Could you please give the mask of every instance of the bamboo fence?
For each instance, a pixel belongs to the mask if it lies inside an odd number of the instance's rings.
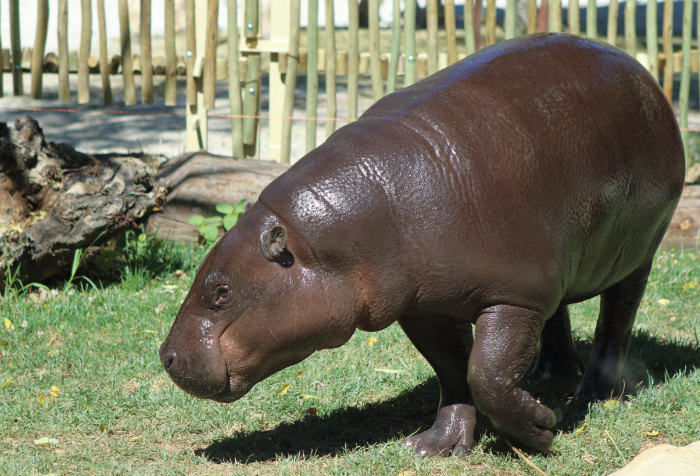
[[[111,75],[123,75],[125,105],[137,104],[137,77],[143,105],[155,102],[154,80],[165,82],[163,102],[171,106],[177,105],[177,78],[182,76],[188,114],[188,132],[198,136],[187,147],[206,147],[206,112],[215,105],[216,81],[227,80],[233,156],[259,155],[259,127],[261,117],[280,124],[270,142],[280,147],[270,158],[289,163],[294,94],[298,75],[305,75],[306,97],[305,117],[296,122],[306,126],[306,150],[316,147],[318,122],[326,122],[325,135],[333,133],[339,119],[351,121],[358,117],[359,83],[369,84],[375,99],[421,79],[483,47],[504,39],[538,31],[567,32],[608,41],[641,60],[663,85],[666,96],[678,100],[683,138],[687,145],[691,76],[698,73],[700,58],[697,36],[693,38],[693,24],[700,23],[700,13],[691,0],[675,1],[682,9],[682,25],[673,25],[674,0],[662,0],[661,22],[657,16],[660,0],[648,0],[646,5],[638,5],[636,0],[627,0],[621,10],[617,0],[608,1],[606,35],[598,33],[596,0],[588,0],[583,13],[577,2],[562,6],[561,0],[523,0],[505,0],[505,10],[499,15],[494,0],[470,0],[459,10],[454,0],[426,0],[424,27],[418,25],[416,2],[391,0],[394,20],[389,31],[380,28],[379,0],[325,0],[325,28],[319,30],[319,0],[307,0],[307,28],[300,28],[300,0],[184,0],[186,23],[184,50],[176,50],[175,0],[165,0],[163,11],[152,12],[151,0],[140,0],[140,16],[134,24],[129,16],[128,0],[118,0],[120,51],[108,51],[108,27],[117,27],[105,21],[105,0],[98,0],[95,12],[91,0],[81,0],[81,12],[68,12],[67,0],[58,0],[57,12],[49,12],[49,0],[36,0],[36,33],[33,45],[20,45],[20,16],[27,3],[9,0],[9,18],[0,18],[0,32],[9,31],[10,45],[0,45],[0,69],[11,77],[13,95],[24,95],[23,73],[31,73],[30,97],[42,98],[42,75],[58,73],[60,102],[90,103],[90,75],[100,75],[104,105],[113,102]],[[154,14],[164,16],[164,56],[153,56],[151,28]],[[67,14],[81,17],[81,34],[79,52],[69,52],[67,41]],[[57,23],[58,52],[45,52],[48,24],[52,19]],[[261,111],[261,77],[269,74],[271,110]],[[335,10],[347,1],[348,28],[336,28]],[[318,118],[319,81],[323,80],[327,99],[324,117]],[[646,7],[645,37],[638,36],[637,8]],[[337,103],[338,86],[346,89],[347,108],[339,118]],[[218,19],[226,10],[226,42],[218,30]],[[69,74],[77,74],[77,91],[70,91]],[[0,95],[7,94],[7,85],[0,73]],[[139,25],[139,38],[131,38],[131,24]],[[90,57],[94,41],[98,44],[99,58]],[[674,77],[680,76],[679,86],[674,97]],[[92,35],[92,22],[98,25],[98,37]],[[625,16],[619,32],[618,23],[621,14]],[[674,38],[674,26],[683,32]],[[361,27],[360,17],[367,18]]]

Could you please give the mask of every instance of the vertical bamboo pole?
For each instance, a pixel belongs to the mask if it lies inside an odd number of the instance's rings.
[[[416,44],[415,40],[416,10],[416,1],[409,1],[405,3],[404,27],[406,58],[405,70],[404,87],[413,84],[416,80]]]
[[[21,45],[20,34],[19,11],[19,5],[18,0],[10,0],[10,21],[11,43],[11,64],[13,79],[13,89],[14,95],[19,96],[24,95],[23,86],[21,64]]]
[[[306,105],[306,140],[305,144],[307,153],[316,147],[317,125],[316,119],[318,107],[318,4],[318,0],[308,0],[307,33],[307,62]],[[348,89],[350,89],[350,77],[348,77]],[[348,61],[353,61],[351,56]]]
[[[487,0],[486,15],[486,45],[493,45],[496,41],[496,27],[497,11],[496,7],[495,0]]]
[[[269,80],[269,158],[278,161],[286,160],[281,156],[282,148],[284,105],[284,100],[286,89],[283,74],[280,68],[279,55],[272,54],[270,59]],[[290,35],[290,10],[291,6],[289,0],[270,0],[270,40],[277,43],[276,50],[284,52],[288,51]]]
[[[119,16],[121,45],[122,69],[124,88],[124,97],[125,105],[133,105],[137,103],[133,72],[129,19],[127,0],[119,0]]]
[[[175,23],[174,0],[165,0],[164,15],[164,24],[165,55],[166,71],[164,101],[165,105],[170,106],[175,106],[177,102],[177,63],[175,41]],[[239,102],[240,104],[240,82],[238,82]],[[237,53],[238,44],[234,41]],[[237,32],[237,23],[233,25]],[[234,157],[242,157],[242,155],[234,155]],[[236,52],[236,62],[239,56]],[[229,25],[229,33],[232,29]],[[237,33],[235,38],[237,39]]]
[[[392,42],[391,47],[391,53],[387,81],[387,93],[395,92],[396,88],[398,69],[398,64],[400,49],[401,21],[400,0],[393,0]]]
[[[550,32],[562,32],[562,15],[561,0],[549,0],[549,17],[548,26]]]
[[[465,0],[464,9],[464,24],[465,42],[466,54],[469,55],[476,51],[473,6],[474,0]],[[537,0],[530,0],[533,1]]]
[[[445,12],[445,18],[444,16],[446,34],[447,50],[447,58],[448,64],[456,62],[458,58],[457,50],[456,31],[456,23],[455,4],[454,0],[445,0],[444,4]],[[514,2],[517,0],[511,0]]]
[[[650,72],[657,80],[659,79],[658,50],[657,12],[657,0],[648,0],[647,4],[646,19],[646,42]],[[699,15],[700,13],[700,9],[698,9]]]
[[[597,5],[596,0],[588,0],[587,5],[587,11],[586,32],[587,36],[591,38],[597,38],[598,35],[597,30]]]
[[[258,120],[257,116],[259,111],[261,56],[259,53],[254,53],[247,56],[247,60],[245,82],[245,86],[243,96],[243,115],[247,117],[243,117],[243,141],[246,146],[255,146],[258,129]],[[247,152],[246,155],[251,155]]]
[[[333,0],[326,0],[325,11],[325,30],[326,52],[326,70],[325,74],[326,82],[326,115],[328,120],[326,122],[326,136],[329,136],[335,130],[336,124],[335,118],[337,117],[336,100],[336,62],[335,23]],[[375,88],[375,79],[373,70],[372,81]],[[377,36],[378,34],[378,23],[377,25]],[[381,82],[381,75],[379,79]]]
[[[188,75],[194,83],[193,97],[189,98],[192,102],[188,103],[186,121],[186,151],[206,149],[208,141],[208,132],[207,111],[205,105],[203,82],[204,76],[203,61],[206,56],[207,32],[207,24],[209,9],[207,4],[208,0],[186,0],[186,13],[188,44],[192,49],[188,51],[194,59],[188,69]]]
[[[550,0],[541,0],[541,5],[537,17],[537,32],[544,32],[549,30],[549,18]]]
[[[662,33],[663,49],[665,57],[665,62],[663,80],[663,87],[667,98],[671,103],[673,96],[673,50],[672,37],[673,15],[673,0],[664,0],[664,5],[663,28]]]
[[[188,106],[196,106],[196,101],[197,87],[196,80],[194,76],[195,54],[196,46],[196,33],[194,0],[185,0],[186,37],[186,66],[187,70],[186,75],[186,101]]]
[[[284,118],[282,126],[281,155],[281,163],[290,164],[291,150],[291,142],[292,120],[299,59],[300,14],[300,0],[290,0],[289,27],[289,43],[287,59],[287,70],[285,80],[285,90],[283,114]]]
[[[218,40],[218,12],[219,0],[208,0],[207,7],[207,16],[206,33],[203,78],[202,76],[204,100],[203,104],[205,109],[213,109],[215,105],[216,69],[216,51]]]
[[[482,13],[483,5],[483,0],[474,0],[472,11],[472,21],[474,33],[475,47],[475,51],[481,48],[482,39],[481,34]]]
[[[608,17],[608,23],[607,42],[612,45],[616,45],[618,19],[619,11],[618,0],[609,0]],[[627,12],[624,14],[627,15]]]
[[[506,0],[505,23],[504,27],[505,31],[505,39],[510,39],[515,37],[516,31],[517,9],[516,10],[517,0]]]
[[[537,18],[538,14],[537,5],[537,0],[529,0],[528,5],[528,18],[527,33],[530,34],[537,32]]]
[[[570,0],[568,4],[568,13],[569,31],[571,34],[578,35],[580,34],[580,10],[578,0]]]
[[[141,64],[142,86],[141,90],[142,94],[142,104],[153,104],[154,100],[153,70],[152,61],[151,34],[151,0],[141,0],[140,19],[140,58]]]
[[[92,11],[91,0],[82,0],[81,5],[81,39],[79,55],[78,74],[78,103],[85,104],[90,102],[89,67],[89,60],[92,32]]]
[[[99,49],[101,82],[103,87],[103,100],[105,105],[108,105],[112,103],[112,94],[109,73],[109,65],[107,57],[107,45],[106,22],[104,0],[98,0],[97,5],[98,13],[97,11],[99,35]]]
[[[636,56],[636,0],[626,0],[625,11],[625,49],[632,57]]]
[[[58,91],[59,100],[65,102],[70,101],[69,68],[69,57],[67,37],[67,17],[68,15],[67,0],[59,0],[57,33],[58,39],[58,78],[59,82]]]
[[[438,69],[438,0],[427,0],[426,10],[427,22],[427,29],[428,69],[428,74],[434,74]]]
[[[227,0],[228,58],[228,70],[227,68],[229,103],[231,119],[232,157],[237,158],[244,158],[242,123],[242,105],[240,81],[239,60],[240,53],[239,48],[238,9],[237,0]],[[173,0],[167,0],[166,13],[169,7],[173,5]],[[167,25],[168,21],[166,19],[166,47],[167,45]],[[166,103],[167,105],[168,91],[166,82]],[[174,21],[172,21],[173,27],[173,38],[174,36]],[[174,56],[174,37],[173,39],[173,58]]]
[[[245,0],[244,23],[244,29],[246,41],[250,43],[256,43],[259,29],[259,5],[260,0]]]
[[[32,98],[39,99],[42,97],[42,87],[43,61],[45,49],[48,24],[48,19],[49,11],[48,0],[37,0],[37,19],[34,46],[32,53],[31,70],[31,84],[30,95]],[[2,73],[0,66],[0,75]]]
[[[687,166],[690,155],[688,152],[688,110],[690,83],[690,54],[692,30],[693,4],[693,0],[684,0],[683,5],[682,28],[682,62],[680,92],[679,98],[680,114],[680,125],[682,140],[683,141]]]
[[[383,94],[383,90],[380,57],[379,14],[379,0],[369,0],[369,24],[370,46],[370,58],[372,87],[374,100],[381,98]],[[332,2],[327,0],[327,4]]]
[[[354,121],[358,116],[358,88],[359,66],[359,9],[357,0],[348,0],[349,19],[348,32],[349,51],[348,70],[348,109],[349,119]]]

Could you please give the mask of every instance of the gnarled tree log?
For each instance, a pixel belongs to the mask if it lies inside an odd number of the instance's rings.
[[[45,280],[69,270],[75,250],[101,244],[123,231],[138,226],[153,210],[164,202],[166,191],[156,186],[155,175],[158,165],[158,158],[146,155],[86,155],[65,144],[47,143],[37,122],[28,117],[15,121],[14,129],[0,122],[0,286],[4,285],[10,273],[23,282]]]

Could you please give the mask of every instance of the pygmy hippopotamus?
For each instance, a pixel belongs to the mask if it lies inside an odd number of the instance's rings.
[[[572,395],[579,398],[605,398],[618,392],[631,331],[655,253],[679,200],[684,179],[684,152],[674,113],[654,78],[632,58],[611,46],[564,34],[546,34],[505,41],[482,50],[420,82],[380,99],[355,122],[341,128],[271,183],[206,257],[159,353],[164,367],[177,384],[193,396],[229,403],[242,397],[259,381],[321,349],[342,346],[356,330],[379,331],[396,321],[437,373],[442,397],[434,426],[406,441],[421,454],[462,454],[472,449],[476,407],[504,434],[536,450],[551,446],[556,414],[518,386],[541,344],[539,369],[546,372],[584,372]],[[571,337],[567,304],[602,296],[591,354],[583,370]]]

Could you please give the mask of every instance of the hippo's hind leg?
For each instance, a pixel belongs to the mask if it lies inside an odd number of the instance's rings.
[[[545,319],[542,314],[533,310],[504,304],[484,309],[476,322],[473,348],[469,359],[468,382],[472,395],[477,406],[491,421],[498,430],[520,442],[535,449],[544,450],[550,447],[554,437],[551,429],[556,425],[556,417],[550,409],[540,403],[527,392],[518,386],[534,357]]]
[[[399,323],[411,341],[436,371],[439,380],[441,392],[441,400],[436,421],[430,429],[407,439],[406,444],[413,447],[420,455],[459,455],[467,452],[473,447],[473,434],[476,417],[467,381],[468,360],[472,344],[472,325],[468,323],[456,323],[454,319],[441,316],[405,316],[399,319]]]
[[[567,306],[562,303],[552,317],[545,322],[540,341],[540,350],[538,360],[533,373],[539,377],[547,379],[557,377],[581,376],[584,370],[584,365],[576,351],[572,337],[570,319]]]
[[[625,358],[629,347],[632,329],[638,308],[645,290],[651,267],[650,263],[640,268],[617,284],[604,291],[601,296],[600,312],[595,331],[593,345],[582,379],[572,392],[575,399],[602,399],[611,398],[624,392],[624,384],[622,376]]]

